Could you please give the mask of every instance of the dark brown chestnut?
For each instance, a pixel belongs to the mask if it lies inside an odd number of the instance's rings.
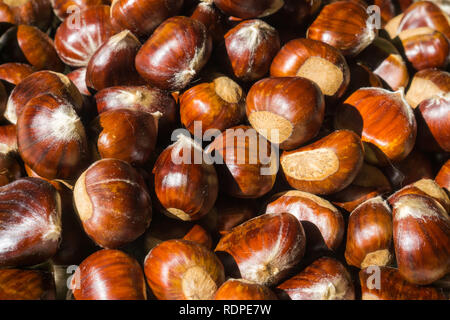
[[[268,16],[278,11],[284,4],[284,0],[214,0],[214,4],[216,5],[223,11],[228,15],[244,19],[257,18]]]
[[[12,269],[2,269],[0,272],[0,300],[54,300],[56,295],[55,290],[55,281],[52,274],[50,272],[38,270]]]

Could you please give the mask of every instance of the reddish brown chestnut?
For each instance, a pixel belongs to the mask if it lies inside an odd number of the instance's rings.
[[[17,140],[17,134],[16,125],[11,124],[9,125],[4,125],[0,126],[0,152],[7,154],[10,153],[17,153],[18,151]]]
[[[0,188],[0,266],[5,267],[10,267],[26,265],[35,265],[44,262],[56,253],[60,241],[61,233],[61,202],[60,197],[56,189],[49,183],[41,179],[35,178],[22,178]]]
[[[111,37],[102,45],[98,49],[91,58],[87,66],[86,77],[86,82],[87,86],[96,90],[100,90],[109,87],[121,85],[139,85],[145,83],[140,77],[135,68],[135,57],[141,46],[139,41],[129,30],[125,30]]]
[[[214,43],[219,43],[222,41],[227,29],[226,20],[225,16],[222,13],[214,4],[214,0],[200,0],[191,15],[191,18],[195,19],[203,23],[208,30],[212,37]]]
[[[101,158],[113,158],[125,161],[135,165],[142,165],[146,163],[152,155],[156,145],[157,133],[158,114],[154,115],[146,112],[123,109],[116,109],[101,113],[94,121],[91,126],[91,130],[94,135],[94,140]]]
[[[393,260],[392,239],[393,234],[391,209],[381,197],[375,197],[364,202],[360,205],[350,214],[347,233],[347,239],[345,253],[345,258],[348,264],[360,268],[365,268],[369,266],[385,266],[390,264]]]
[[[0,272],[0,300],[55,300],[55,281],[51,273],[45,271],[37,270],[7,269],[2,269]]]
[[[181,120],[183,124],[193,135],[200,134],[200,139],[206,131],[210,129],[216,129],[222,132],[226,129],[240,124],[244,120],[245,114],[245,95],[241,87],[231,79],[225,76],[219,76],[211,82],[197,85],[191,88],[182,94],[180,101],[180,110]],[[201,124],[201,132],[195,132],[195,123]]]
[[[212,249],[212,239],[209,233],[204,228],[197,224],[193,226],[183,238],[183,240],[185,240],[197,243],[202,245],[209,249]]]
[[[242,279],[229,279],[218,289],[214,297],[215,300],[277,300],[277,297],[268,287]]]
[[[238,126],[226,130],[211,143],[205,151],[215,159],[216,167],[218,171],[219,181],[221,181],[221,189],[231,196],[241,198],[257,198],[262,196],[270,191],[275,183],[276,173],[278,168],[275,148],[252,128],[248,126]]]
[[[50,93],[67,100],[69,100],[79,115],[81,113],[83,106],[83,98],[77,88],[68,77],[63,74],[49,71],[39,71],[41,72],[36,72],[27,77],[17,85],[11,93],[9,97],[5,113],[4,115],[6,119],[15,124],[18,117],[27,103],[33,98],[44,93]]]
[[[69,15],[77,10],[83,10],[87,8],[104,4],[107,1],[101,0],[50,0],[52,5],[54,14],[63,22]]]
[[[298,76],[306,78],[316,83],[320,88],[325,96],[336,98],[340,98],[346,90],[350,80],[350,73],[349,68],[345,59],[339,50],[323,42],[309,39],[296,39],[290,41],[278,52],[273,61],[270,70],[271,76],[281,77],[292,76]]]
[[[441,278],[449,272],[450,264],[450,220],[446,211],[437,201],[430,197],[414,194],[407,194],[398,198],[393,205],[393,222],[394,242],[396,258],[400,274],[409,282],[422,285],[429,284]]]
[[[278,11],[284,4],[284,0],[222,0],[214,0],[214,4],[216,5],[223,11],[228,15],[245,19],[264,17],[272,14]]]
[[[406,95],[406,100],[410,105],[411,107],[415,108],[423,101],[439,94],[443,95],[450,92],[450,73],[441,70],[435,69],[426,69],[420,71],[415,74],[410,85]]]
[[[15,23],[18,24],[30,25],[35,26],[44,31],[47,30],[52,20],[52,9],[50,1],[46,0],[2,0],[2,3],[8,6],[11,14],[13,15]]]
[[[103,249],[92,254],[82,262],[73,277],[71,282],[73,294],[76,300],[146,300],[147,296],[144,275],[140,265],[135,259],[118,250]]]
[[[331,250],[336,250],[342,242],[345,227],[342,214],[328,201],[312,194],[295,190],[291,190],[281,194],[278,198],[267,205],[266,213],[278,213],[287,212],[295,216],[301,222],[306,235],[307,243],[308,248],[325,243],[326,247]]]
[[[156,29],[152,35],[142,47],[136,57],[136,68],[141,76],[151,84],[162,89],[167,89],[175,91],[185,88],[203,67],[209,59],[212,49],[212,40],[204,25],[195,19],[179,16],[170,18],[165,21]]]
[[[110,7],[104,5],[87,8],[65,20],[57,29],[55,37],[55,47],[59,56],[64,63],[73,67],[86,67],[90,59],[101,45],[111,37],[117,31],[112,25],[110,17]]]
[[[217,198],[218,192],[218,181],[215,169],[212,164],[208,164],[205,160],[206,155],[201,147],[193,140],[181,134],[177,141],[162,152],[156,162],[153,171],[155,178],[155,191],[159,201],[165,209],[164,213],[171,217],[187,221],[199,219],[211,210]]]
[[[341,50],[345,56],[354,56],[360,52],[370,44],[376,36],[377,30],[367,25],[369,18],[366,8],[358,3],[350,1],[338,1],[325,6],[317,17],[307,30],[307,38],[322,41]]]
[[[272,60],[280,48],[280,41],[278,33],[275,28],[263,21],[255,19],[242,22],[227,32],[224,37],[226,50],[234,75],[239,79],[245,81],[251,81],[261,79],[264,75],[268,73]]]
[[[280,148],[287,150],[296,148],[315,137],[318,133],[324,119],[325,107],[324,99],[320,89],[313,81],[300,77],[281,77],[279,78],[268,78],[259,81],[252,86],[248,94],[246,101],[246,111],[250,124],[263,136],[271,142],[275,144],[279,144]]]
[[[293,300],[355,300],[354,286],[349,273],[343,265],[338,261],[332,258],[324,257],[315,261],[310,265],[298,274],[282,283],[277,288],[281,290]]]
[[[369,267],[360,271],[359,275],[362,291],[362,299],[365,300],[446,300],[445,296],[440,289],[429,286],[419,286],[406,281],[401,275],[397,269],[388,267],[380,267],[377,272],[375,269]]]
[[[350,129],[361,135],[366,154],[366,159],[369,163],[376,164],[386,164],[388,160],[393,161],[402,161],[411,152],[415,142],[417,131],[417,124],[412,110],[405,99],[402,90],[394,92],[379,88],[362,88],[353,93],[343,104],[339,106],[335,120],[335,126],[340,129]]]
[[[446,189],[448,193],[449,191],[450,193],[450,160],[446,160],[448,161],[442,166],[435,179],[436,183],[438,183],[441,187]]]
[[[17,123],[17,140],[20,155],[26,164],[39,175],[49,179],[73,179],[77,177],[80,172],[85,166],[89,156],[86,133],[80,118],[78,116],[72,103],[67,100],[52,94],[44,94],[32,99],[26,104],[19,116]]]
[[[99,245],[106,248],[116,248],[134,240],[144,233],[150,223],[152,214],[151,200],[144,180],[138,172],[126,162],[115,159],[103,159],[92,164],[78,179],[74,188],[74,203],[86,233]]]
[[[234,228],[227,234],[221,238],[215,250],[217,252],[225,252],[232,256],[239,269],[242,278],[246,280],[269,286],[277,284],[281,280],[288,274],[294,266],[298,264],[303,257],[305,250],[305,233],[301,224],[294,216],[288,213],[268,213],[252,219]]]
[[[67,75],[68,78],[72,81],[79,91],[83,96],[91,96],[91,94],[87,87],[86,80],[86,75],[87,67],[82,67],[84,68],[80,68],[76,69],[68,74]]]
[[[33,67],[27,64],[21,63],[6,63],[1,65],[0,66],[0,79],[4,85],[7,92],[11,92],[13,88],[17,85],[24,79],[28,76],[32,74],[34,71]]]
[[[351,131],[345,130],[338,130],[312,144],[300,148],[292,151],[284,151],[280,159],[280,162],[285,176],[289,184],[296,189],[316,194],[329,194],[337,192],[348,186],[355,178],[363,163],[364,152],[361,140],[356,134]]]
[[[170,240],[162,243],[150,251],[145,259],[144,265],[144,269],[147,281],[155,296],[161,300],[205,300],[212,299],[219,286],[224,282],[225,278],[223,265],[217,257],[210,251],[203,246],[193,242],[184,240]]]

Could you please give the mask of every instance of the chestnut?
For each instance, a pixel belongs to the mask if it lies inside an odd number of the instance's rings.
[[[288,28],[292,28],[303,27],[306,22],[317,13],[320,8],[322,4],[322,0],[304,0],[300,1],[296,0],[284,0],[284,4],[281,9],[267,19],[274,22],[275,24],[281,28],[285,27]]]
[[[151,35],[154,30],[166,19],[177,14],[180,10],[184,0],[122,0],[112,1],[111,8],[111,13],[112,23],[122,29],[127,29],[140,38],[146,38]]]
[[[405,55],[409,61],[416,70],[421,70],[429,68],[445,68],[450,60],[450,47],[449,40],[439,31],[426,27],[421,27],[423,28],[409,29],[401,32],[398,36],[401,41]]]
[[[0,128],[0,152],[3,153],[7,154],[11,153],[16,154],[18,153],[17,138],[17,130],[16,125],[10,124],[6,125],[1,125]]]
[[[201,0],[194,9],[190,17],[199,21],[203,23],[208,30],[212,37],[214,43],[219,43],[222,41],[227,29],[226,19],[222,12],[214,5],[214,0]]]
[[[269,192],[272,188],[275,182],[276,174],[278,168],[276,151],[272,145],[260,135],[255,130],[248,126],[238,126],[227,129],[206,148],[205,152],[216,160],[218,176],[221,183],[221,190],[234,197],[241,198],[258,198]]]
[[[55,288],[55,281],[52,274],[50,272],[39,270],[11,269],[0,269],[0,300],[54,300],[56,295]]]
[[[67,74],[67,76],[74,84],[82,95],[83,97],[87,97],[91,96],[91,94],[87,86],[86,81],[86,76],[87,68],[85,67],[81,67],[83,68],[78,68]]]
[[[442,164],[442,166],[435,178],[436,183],[440,185],[441,187],[446,189],[448,193],[449,191],[450,193],[450,160],[447,160],[443,166]]]
[[[393,206],[394,206],[398,199],[402,196],[406,194],[416,194],[430,197],[439,202],[446,211],[450,211],[450,200],[447,194],[434,180],[430,179],[422,179],[417,181],[402,188],[394,193],[388,198],[388,202]]]
[[[78,179],[74,188],[74,204],[85,231],[99,246],[106,248],[117,248],[134,240],[144,233],[151,221],[152,213],[151,200],[143,178],[133,167],[126,162],[116,159],[103,159],[92,164]]]
[[[185,221],[198,220],[209,212],[212,208],[217,198],[218,192],[218,180],[215,168],[212,164],[208,164],[205,160],[206,155],[200,145],[193,140],[181,134],[177,141],[164,150],[159,156],[153,169],[153,173],[155,176],[155,192],[160,203],[164,208],[164,213],[170,217],[177,218]]]
[[[278,213],[287,212],[295,216],[301,223],[305,231],[307,242],[307,249],[324,244],[327,249],[336,250],[342,242],[345,228],[344,223],[344,219],[342,215],[331,203],[324,199],[309,193],[295,190],[283,192],[276,200],[269,203],[266,208],[266,213]]]
[[[197,224],[196,224],[184,235],[183,240],[185,240],[197,243],[202,245],[209,249],[212,249],[212,239],[209,233],[204,228]]]
[[[9,12],[13,17],[15,22],[10,23],[17,24],[30,25],[35,26],[42,30],[42,31],[46,31],[50,25],[52,20],[52,9],[51,4],[49,0],[23,0],[19,1],[15,0],[2,0],[2,3],[9,7]],[[3,8],[4,10],[7,8]]]
[[[417,132],[417,124],[412,110],[406,101],[404,97],[402,89],[398,91],[393,92],[380,88],[361,88],[355,92],[338,107],[335,119],[335,126],[339,129],[350,129],[361,135],[365,150],[365,159],[372,164],[385,164],[389,161],[397,162],[406,158],[414,146]]]
[[[406,94],[406,100],[412,108],[416,108],[421,102],[434,96],[440,94],[444,95],[450,91],[450,73],[441,70],[435,69],[425,69],[417,72],[414,76]]]
[[[21,63],[17,63],[14,62],[10,63],[5,63],[0,65],[0,79],[9,94],[14,88],[17,85],[25,78],[33,73],[34,71],[33,67],[27,64]]]
[[[450,91],[443,95],[437,95],[422,101],[415,110],[418,124],[418,144],[421,149],[427,151],[433,151],[437,152],[441,151],[450,152],[450,121],[448,121],[450,118]]]
[[[63,62],[68,65],[74,67],[83,67],[87,66],[90,59],[101,45],[111,37],[117,31],[112,25],[110,17],[110,7],[105,5],[101,5],[86,8],[79,13],[75,13],[77,16],[66,19],[63,22],[57,29],[54,42],[56,51]],[[73,25],[79,23],[79,27]]]
[[[396,91],[403,87],[404,89],[406,87],[409,81],[409,76],[406,64],[396,47],[389,41],[381,37],[376,37],[373,42],[360,53],[356,58],[361,63],[369,68],[373,73],[381,78],[392,90]]]
[[[369,17],[365,7],[358,3],[350,1],[338,1],[327,5],[322,9],[318,16],[310,26],[307,31],[307,38],[322,41],[339,49],[344,56],[355,56],[370,44],[377,34],[377,30],[368,26],[367,23]]]
[[[351,212],[348,223],[347,238],[345,253],[345,257],[347,264],[357,267],[362,269],[369,266],[385,266],[390,264],[393,260],[392,239],[393,235],[392,216],[391,209],[382,198],[379,196],[364,202]]]
[[[123,252],[118,250],[104,249],[96,252],[85,259],[80,265],[72,278],[71,284],[73,294],[76,300],[146,300],[147,296],[146,291],[145,279],[141,267],[137,261]]]
[[[10,267],[35,265],[43,262],[50,258],[56,253],[61,237],[61,203],[60,197],[56,189],[49,183],[41,179],[35,178],[21,178],[0,188],[0,267]]]
[[[350,80],[350,73],[349,68],[345,59],[339,50],[324,42],[308,39],[301,38],[292,40],[285,44],[275,57],[272,62],[270,69],[271,76],[281,77],[292,76],[297,76],[306,78],[316,83],[320,88],[325,96],[333,98],[340,98],[346,90]]]
[[[242,279],[229,279],[223,283],[217,291],[214,297],[215,300],[277,300],[277,297],[268,287]]]
[[[144,84],[144,80],[141,79],[135,68],[135,57],[141,46],[139,41],[129,30],[125,30],[107,39],[105,43],[101,45],[91,58],[87,66],[86,77],[86,82],[87,86],[96,90],[100,90],[109,87],[121,85],[137,85]]]
[[[11,153],[6,153],[0,152],[0,186],[4,186],[13,181],[19,179],[22,175],[22,169],[18,161],[13,157]],[[2,146],[0,143],[0,151]]]
[[[160,244],[151,250],[146,257],[144,263],[144,269],[148,284],[156,297],[160,300],[205,300],[212,299],[217,289],[225,280],[224,268],[222,264],[215,254],[199,244],[190,241],[182,240],[169,240]]]
[[[348,186],[355,178],[363,163],[364,156],[364,152],[360,137],[353,132],[348,130],[338,130],[319,140],[311,144],[292,151],[284,151],[280,159],[281,166],[288,183],[294,188],[303,191],[315,194],[329,194],[337,192]]]
[[[318,86],[312,81],[306,78],[298,77],[275,77],[261,80],[254,84],[249,91],[246,101],[246,108],[247,116],[251,125],[263,136],[273,143],[285,150],[290,150],[296,148],[315,137],[318,133],[323,121],[325,112],[325,104],[322,92]]]
[[[401,21],[403,17],[403,13],[400,14],[392,18],[385,24],[383,28],[387,33],[391,39],[395,39],[398,34],[398,28]]]
[[[280,284],[277,288],[287,295],[293,300],[355,300],[354,286],[349,273],[344,266],[339,261],[329,257],[323,257],[316,260],[302,271],[293,277]]]
[[[80,118],[78,116],[72,103],[53,94],[43,94],[32,99],[27,103],[18,117],[17,126],[17,139],[19,152],[24,162],[34,171],[39,175],[48,179],[66,179],[68,180],[76,178],[85,165],[89,156],[89,152],[85,130]]]
[[[437,201],[430,197],[416,194],[407,194],[398,198],[393,205],[393,236],[397,263],[399,271],[403,278],[412,283],[422,285],[429,284],[441,278],[447,274],[450,266],[450,220],[447,212]]]
[[[214,4],[225,13],[228,15],[244,19],[259,18],[263,17],[268,16],[278,11],[284,4],[284,0],[221,0],[214,0]]]
[[[216,202],[215,207],[217,214],[216,230],[222,237],[229,232],[235,227],[256,216],[257,214],[257,208],[256,201],[252,199],[246,199],[232,198],[229,196],[221,194]]]
[[[151,84],[161,89],[166,89],[174,91],[185,88],[203,67],[209,59],[212,49],[212,39],[205,26],[200,22],[194,19],[186,17],[179,16],[167,19],[155,30],[151,36],[144,44],[137,54],[135,64],[137,70],[142,77]]]
[[[225,45],[228,59],[230,63],[234,75],[239,79],[243,81],[252,81],[260,79],[268,73],[272,60],[280,49],[280,41],[278,33],[272,26],[261,20],[256,19],[244,21],[240,23],[225,34]]]
[[[379,280],[374,280],[374,269],[369,267],[360,271],[359,275],[361,286],[363,300],[447,300],[441,289],[430,286],[420,286],[409,282],[404,279],[397,269],[389,267],[379,267]]]
[[[214,129],[221,131],[240,124],[244,120],[245,114],[245,96],[241,87],[233,80],[225,76],[218,76],[212,82],[199,84],[189,89],[183,93],[180,99],[180,109],[181,121],[186,128],[194,135],[200,135],[200,139],[207,130]],[[195,132],[195,128],[196,122],[201,124],[201,132]]]
[[[349,64],[350,74],[350,81],[346,91],[342,98],[344,100],[350,96],[354,92],[361,88],[368,87],[375,87],[382,88],[384,87],[383,80],[371,70],[366,66],[361,63],[357,62]]]
[[[221,238],[215,249],[216,252],[225,252],[229,254],[237,265],[240,272],[241,277],[246,280],[269,286],[275,285],[281,280],[300,262],[304,255],[306,242],[304,229],[296,217],[288,213],[267,213],[249,220],[234,228],[227,234]]]
[[[53,10],[54,14],[62,21],[63,21],[73,12],[75,8],[79,10],[83,10],[90,7],[101,5],[107,1],[101,0],[50,0]]]
[[[83,98],[75,85],[68,77],[63,74],[49,71],[40,71],[32,74],[21,81],[14,89],[11,93],[8,100],[4,117],[12,123],[15,124],[18,117],[27,103],[33,98],[39,95],[46,93],[53,94],[61,98],[68,100],[74,107],[78,114],[80,114],[83,108]]]
[[[60,72],[64,71],[64,65],[57,54],[52,41],[49,36],[36,27],[25,25],[19,25],[16,27],[10,28],[2,37],[1,43],[6,48],[1,51],[1,55],[6,62],[22,62],[27,63],[33,66],[35,70],[41,70],[45,69]]]

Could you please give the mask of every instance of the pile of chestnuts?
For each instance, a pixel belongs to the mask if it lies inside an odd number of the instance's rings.
[[[447,1],[375,0],[1,0],[0,13],[0,299],[144,300],[148,299],[261,300],[449,299],[450,295],[450,11]]]

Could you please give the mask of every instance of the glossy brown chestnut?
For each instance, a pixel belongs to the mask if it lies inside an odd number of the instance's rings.
[[[145,259],[144,265],[144,269],[148,284],[157,298],[161,300],[205,300],[212,299],[217,289],[225,280],[224,268],[219,259],[210,251],[203,246],[193,242],[184,240],[168,240],[155,247],[150,251]]]
[[[354,56],[360,52],[370,44],[377,34],[377,30],[368,26],[367,22],[369,18],[366,8],[359,4],[351,1],[339,1],[325,6],[317,17],[307,30],[307,38],[322,41],[339,49],[344,56]]]
[[[111,16],[113,24],[122,29],[127,29],[140,38],[146,38],[151,35],[154,30],[166,19],[177,14],[181,9],[183,2],[182,0],[149,0],[118,0],[111,3]]]
[[[223,14],[214,4],[214,0],[200,0],[191,15],[191,18],[195,19],[203,23],[208,30],[212,37],[214,43],[219,43],[222,41],[227,29],[226,18]]]
[[[319,87],[312,81],[306,78],[298,77],[284,77],[276,78],[275,77],[261,80],[254,84],[249,91],[246,101],[246,111],[250,124],[264,137],[284,150],[288,150],[296,148],[315,137],[318,133],[323,121],[325,112],[325,104],[323,95]]]
[[[398,27],[398,31],[399,33],[405,30],[414,29],[422,27],[427,27],[441,32],[450,40],[450,22],[448,16],[440,9],[438,5],[430,1],[418,1],[410,6],[405,11]]]
[[[35,97],[42,94],[49,93],[65,99],[71,102],[77,113],[81,113],[83,106],[83,98],[77,88],[68,77],[63,74],[49,71],[40,71],[34,73],[27,77],[17,85],[11,93],[9,97],[4,117],[12,123],[15,124],[19,115],[30,100]]]
[[[338,130],[323,138],[309,145],[295,150],[283,152],[280,161],[284,174],[288,182],[293,188],[315,194],[329,194],[337,192],[348,186],[355,178],[363,163],[364,156],[364,152],[361,140],[354,132],[347,130]]]
[[[155,191],[159,201],[164,208],[164,213],[171,217],[187,221],[200,219],[211,210],[217,198],[218,192],[218,181],[215,169],[212,164],[208,164],[205,160],[206,155],[198,144],[193,140],[181,134],[177,141],[162,152],[158,158],[153,169],[155,177]]]
[[[410,85],[406,95],[406,100],[410,105],[411,107],[415,108],[423,101],[439,94],[443,95],[450,92],[450,73],[441,70],[435,69],[426,69],[420,71],[415,74]]]
[[[258,18],[267,16],[272,14],[278,11],[284,4],[284,0],[214,0],[214,4],[220,9],[228,15],[244,19]]]
[[[393,260],[393,252],[392,239],[393,233],[391,209],[381,197],[375,197],[364,202],[360,205],[350,214],[347,233],[347,239],[345,253],[346,263],[361,269],[370,266],[385,266],[390,264]]]
[[[151,200],[144,180],[138,172],[126,162],[115,159],[103,159],[92,164],[78,179],[74,188],[74,204],[86,232],[99,246],[106,248],[116,248],[134,240],[144,233],[151,221],[152,213]]]
[[[2,269],[0,272],[0,300],[55,300],[55,282],[51,273],[45,271],[37,270],[7,269]]]
[[[180,101],[180,108],[181,122],[193,135],[197,135],[201,138],[206,131],[212,129],[216,129],[221,132],[229,128],[240,124],[244,120],[245,114],[245,95],[241,87],[231,79],[225,76],[219,76],[211,82],[197,85],[189,89],[182,94]],[[195,127],[197,125],[201,124],[201,129],[196,132]]]
[[[410,29],[400,32],[398,36],[401,41],[405,55],[409,61],[416,70],[421,70],[429,68],[445,68],[448,64],[450,60],[450,47],[449,40],[439,31],[426,27],[421,27],[423,28]]]
[[[448,193],[449,191],[450,193],[450,160],[446,160],[448,161],[442,166],[437,175],[435,179],[436,183],[440,185],[441,187],[446,189]]]
[[[450,219],[446,211],[437,201],[430,197],[414,194],[407,194],[398,198],[393,205],[393,222],[394,242],[396,258],[400,274],[409,282],[422,285],[429,284],[441,278],[449,272],[450,264]]]
[[[239,126],[228,129],[215,139],[205,150],[215,161],[222,190],[229,195],[240,198],[257,198],[262,196],[270,191],[275,183],[276,173],[278,168],[276,151],[270,143],[249,126]]]
[[[67,77],[72,81],[79,91],[83,96],[91,96],[91,94],[87,86],[86,81],[86,73],[87,69],[86,67],[82,67],[82,68],[75,69],[75,70],[67,74]]]
[[[104,5],[87,8],[65,20],[58,28],[55,35],[55,47],[58,54],[62,61],[68,65],[74,67],[86,67],[90,59],[101,45],[111,37],[117,31],[112,25],[110,17],[110,7]]]
[[[393,194],[388,198],[388,201],[391,206],[394,206],[401,196],[408,194],[416,194],[430,197],[439,202],[446,211],[450,211],[450,200],[447,194],[434,180],[430,179],[422,179],[404,187]]]
[[[217,291],[214,297],[215,300],[277,300],[277,297],[268,287],[242,279],[230,279],[225,282],[222,285]]]
[[[405,99],[402,90],[394,92],[379,88],[362,88],[355,92],[338,107],[335,123],[336,128],[341,129],[349,129],[361,135],[365,150],[365,157],[368,162],[374,164],[386,164],[388,160],[396,162],[405,159],[412,150],[416,139],[417,129],[416,121],[412,110]]]
[[[141,48],[136,57],[136,68],[141,76],[151,84],[162,89],[168,89],[174,91],[185,88],[203,67],[210,57],[212,49],[212,39],[205,26],[197,20],[191,18],[178,16],[170,18],[163,22],[154,32]]]
[[[277,30],[262,20],[255,19],[241,22],[235,27],[228,31],[224,36],[227,55],[234,75],[239,79],[243,81],[252,81],[260,79],[268,73],[272,60],[280,49],[280,40]]]
[[[416,109],[416,116],[418,124],[418,144],[421,149],[427,151],[433,151],[437,152],[441,151],[450,152],[450,91],[442,95],[434,96],[421,102]]]
[[[83,125],[74,108],[73,104],[67,100],[52,94],[44,94],[32,99],[26,104],[17,121],[17,139],[19,152],[24,162],[34,171],[39,175],[48,179],[75,179],[86,164],[89,156],[86,133]]]
[[[0,65],[0,79],[4,85],[8,93],[25,78],[33,73],[34,71],[33,67],[27,64],[21,63],[16,63],[5,63]]]
[[[295,216],[301,223],[305,231],[307,242],[307,247],[308,251],[315,246],[319,246],[325,243],[326,247],[331,250],[336,250],[342,242],[345,228],[344,223],[344,219],[342,215],[331,203],[324,199],[309,193],[295,190],[291,190],[281,194],[278,198],[267,205],[265,213],[279,213],[286,212]]]
[[[277,54],[273,60],[270,69],[271,76],[281,77],[292,76],[297,76],[306,78],[316,83],[320,88],[325,96],[336,98],[340,98],[346,90],[350,80],[350,73],[349,68],[345,59],[339,50],[323,42],[309,39],[304,39],[300,38],[289,41]]]
[[[277,288],[286,294],[293,300],[355,300],[354,286],[349,273],[344,266],[337,260],[327,257],[322,257],[311,264],[298,274],[282,283]]]
[[[103,249],[92,254],[82,262],[73,277],[71,282],[73,294],[76,300],[146,300],[147,296],[144,274],[138,262],[133,258],[118,250]]]
[[[49,0],[2,0],[2,3],[8,5],[10,12],[14,18],[15,24],[20,24],[36,26],[43,31],[46,31],[50,24],[52,20],[52,8]]]
[[[60,241],[61,233],[61,203],[60,197],[56,189],[49,183],[43,180],[35,178],[22,178],[0,188],[0,244],[0,266],[5,267],[25,266],[34,265],[44,262],[56,253]]]
[[[27,63],[33,66],[35,70],[50,70],[58,72],[62,72],[64,69],[64,65],[57,54],[52,41],[49,36],[36,27],[25,25],[18,25],[18,26],[10,29],[3,35],[0,41],[7,49],[2,50],[2,58],[7,62],[22,62]]]
[[[445,296],[440,289],[429,286],[420,286],[409,282],[404,279],[397,269],[389,267],[380,267],[378,272],[375,273],[373,269],[369,267],[360,271],[359,275],[362,291],[362,299],[365,300],[446,300]]]
[[[107,1],[101,0],[50,0],[53,10],[54,14],[62,21],[63,21],[71,14],[75,12],[75,10],[83,10],[87,8],[104,4]]]
[[[291,271],[294,266],[298,264],[304,255],[306,242],[304,229],[296,217],[288,213],[267,213],[252,219],[234,228],[227,234],[221,238],[215,250],[217,252],[225,252],[232,256],[239,269],[241,277],[246,280],[269,286],[277,284],[281,280]]]
[[[135,58],[137,53],[141,47],[139,40],[128,30],[124,30],[108,39],[105,43],[101,45],[91,58],[87,66],[86,77],[86,82],[87,86],[96,90],[100,90],[109,87],[121,85],[137,85],[144,84],[144,80],[140,77],[135,68]]]
[[[392,90],[396,91],[403,87],[405,89],[409,81],[409,76],[406,64],[396,47],[389,41],[381,37],[376,37],[372,43],[358,55],[356,59],[361,63],[369,68],[375,74],[385,81],[385,82]]]

